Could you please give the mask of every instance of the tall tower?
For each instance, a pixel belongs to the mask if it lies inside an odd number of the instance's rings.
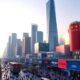
[[[41,31],[37,31],[36,37],[36,41],[40,43],[43,43],[43,32]]]
[[[22,56],[22,41],[19,39],[17,39],[16,46],[16,55]]]
[[[16,46],[17,38],[17,34],[16,33],[12,33],[11,42],[12,47],[11,45],[12,49],[12,55],[13,53],[15,57],[16,53]]]
[[[29,37],[29,33],[24,32],[23,35],[23,37]]]
[[[26,55],[31,53],[31,37],[27,36],[28,37],[24,36],[23,35],[22,44],[22,56],[25,57]]]
[[[37,26],[38,28],[37,24],[32,24],[32,29],[31,33],[32,31],[31,36],[31,43],[32,53],[34,53],[34,45],[36,42],[36,38]]]
[[[7,56],[8,58],[12,58],[13,56],[12,51],[11,53],[12,48],[11,43],[11,36],[9,36],[9,38],[7,48]]]
[[[47,29],[48,33],[47,31],[48,36],[48,40],[49,44],[50,48],[49,46],[50,51],[55,51],[56,49],[57,44],[58,46],[58,39],[57,26],[56,20],[55,7],[54,0],[49,0],[46,5],[47,11]]]

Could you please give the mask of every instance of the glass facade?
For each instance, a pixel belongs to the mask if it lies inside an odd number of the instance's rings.
[[[37,26],[38,28],[37,24],[32,24],[32,29],[31,33],[32,31],[31,35],[32,39],[31,37],[31,50],[32,48],[31,52],[34,53],[34,45],[36,42],[36,38]]]
[[[56,20],[55,9],[54,0],[49,0],[46,5],[47,9],[47,28],[48,40],[50,47],[49,46],[50,51],[55,51],[56,49],[57,44],[58,46],[58,39],[57,26]]]

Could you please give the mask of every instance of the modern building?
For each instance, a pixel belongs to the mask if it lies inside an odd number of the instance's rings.
[[[11,37],[10,35],[8,40],[7,47],[7,53],[6,57],[8,58],[12,58],[14,54],[12,54],[12,46],[11,41]]]
[[[50,51],[56,51],[56,47],[58,44],[58,38],[57,25],[56,20],[55,7],[54,0],[49,0],[46,5],[47,11],[47,28],[48,40],[50,48],[49,47]]]
[[[15,57],[16,54],[16,46],[17,38],[17,34],[16,33],[12,33],[11,41],[12,53],[10,54],[14,54]]]
[[[71,51],[80,50],[80,22],[74,22],[70,24],[69,29],[70,41],[70,49]]]
[[[35,53],[38,53],[36,54],[44,52],[49,52],[49,44],[47,43],[35,43]]]
[[[9,58],[15,58],[16,52],[16,47],[17,35],[16,33],[12,33],[12,36],[9,36],[9,39],[7,45],[7,52],[6,57]]]
[[[70,52],[71,50],[74,54],[74,57],[77,58],[77,57],[80,58],[80,22],[76,21],[76,22],[71,23],[69,27],[69,32],[70,44]]]
[[[26,54],[30,54],[31,52],[31,37],[23,37],[22,44],[22,54],[24,58],[26,55]]]
[[[24,32],[23,35],[23,37],[29,37],[29,33]]]
[[[32,24],[32,28],[31,35],[31,52],[34,53],[34,45],[36,42],[36,38],[37,26],[38,28],[37,24]]]
[[[40,43],[43,43],[43,32],[41,31],[37,31],[36,37],[36,41]]]
[[[22,56],[22,43],[20,39],[17,39],[16,48],[16,55],[21,56]]]

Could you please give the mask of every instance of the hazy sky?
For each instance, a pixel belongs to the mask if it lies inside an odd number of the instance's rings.
[[[38,29],[42,31],[44,31],[45,37],[46,39],[46,27],[47,29],[46,24],[46,2],[49,0],[0,0],[0,55],[2,55],[3,51],[6,46],[7,40],[8,40],[8,36],[11,35],[12,32],[16,32],[19,38],[23,37],[22,36],[23,31],[24,32],[28,32],[31,33],[31,24],[34,23],[38,24],[39,28]],[[58,29],[58,33],[59,35],[62,34],[66,33],[68,29],[68,25],[72,22],[77,20],[80,21],[80,0],[55,0],[56,12],[57,23]]]

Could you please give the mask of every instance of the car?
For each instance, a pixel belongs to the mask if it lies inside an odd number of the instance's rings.
[[[50,80],[50,79],[43,77],[41,77],[41,80]]]

